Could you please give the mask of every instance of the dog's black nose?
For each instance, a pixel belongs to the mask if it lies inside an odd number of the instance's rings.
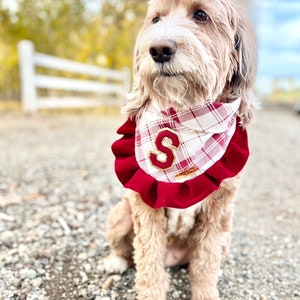
[[[177,48],[177,46],[175,42],[171,40],[159,40],[154,42],[153,42],[150,47],[149,52],[152,57],[153,60],[158,63],[164,63],[169,61],[173,57],[176,52]]]

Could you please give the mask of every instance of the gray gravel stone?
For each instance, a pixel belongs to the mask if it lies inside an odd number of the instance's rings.
[[[35,279],[37,276],[37,272],[33,269],[21,269],[19,273],[19,274],[22,280],[23,279]]]
[[[31,283],[34,288],[39,288],[43,283],[43,279],[40,277],[37,278],[31,281]]]

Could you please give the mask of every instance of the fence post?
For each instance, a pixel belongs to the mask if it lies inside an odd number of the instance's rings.
[[[124,76],[123,79],[123,83],[124,93],[126,96],[129,91],[131,83],[131,73],[129,68],[124,68],[123,71]]]
[[[23,40],[18,43],[19,65],[20,69],[21,91],[21,98],[23,110],[27,113],[34,113],[37,109],[37,99],[35,83],[35,77],[34,54],[34,45],[31,41]]]

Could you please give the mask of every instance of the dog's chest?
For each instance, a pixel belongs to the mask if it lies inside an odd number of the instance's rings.
[[[166,214],[168,218],[168,222],[167,231],[168,235],[172,235],[177,236],[181,239],[186,239],[190,231],[193,227],[195,223],[196,217],[197,215],[200,211],[205,209],[205,201],[202,201],[188,208],[184,209],[180,209],[168,208]]]

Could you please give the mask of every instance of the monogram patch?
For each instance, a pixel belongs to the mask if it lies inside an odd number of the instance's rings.
[[[180,139],[178,133],[168,128],[164,128],[157,133],[155,140],[156,152],[154,152],[150,151],[149,156],[152,165],[157,168],[164,170],[169,168],[173,165],[175,158],[174,154],[174,150],[178,148],[180,145]]]

